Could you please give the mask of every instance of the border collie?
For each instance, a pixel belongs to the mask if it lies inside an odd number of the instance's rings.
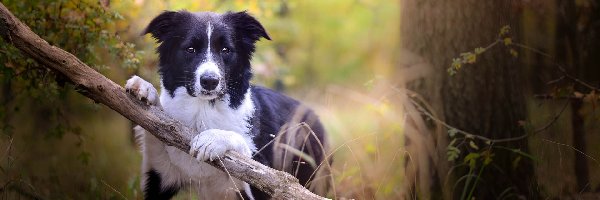
[[[125,87],[127,91],[149,104],[161,106],[169,115],[195,130],[197,134],[192,139],[190,152],[183,152],[171,146],[167,146],[138,126],[134,128],[143,151],[142,176],[142,185],[145,199],[169,199],[181,189],[186,189],[197,193],[199,199],[269,199],[266,194],[236,179],[202,161],[219,159],[227,150],[236,151],[270,167],[285,171],[297,177],[304,186],[321,195],[326,195],[330,182],[328,166],[330,162],[326,161],[327,143],[323,127],[318,118],[311,110],[303,106],[299,102],[272,90],[249,84],[252,76],[250,60],[255,49],[255,43],[262,38],[271,40],[262,25],[254,18],[246,12],[229,12],[222,14],[209,12],[165,11],[150,22],[143,34],[149,34],[156,39],[159,45],[156,50],[159,56],[159,68],[161,92],[159,96],[152,84],[135,75],[128,80]]]

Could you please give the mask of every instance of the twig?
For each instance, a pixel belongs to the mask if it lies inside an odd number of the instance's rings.
[[[593,161],[599,166],[600,166],[600,163],[593,157],[572,146],[570,145],[565,144],[545,139],[541,139],[543,140],[550,143],[556,144],[562,146],[568,147],[581,154],[587,157]]]
[[[479,135],[474,134],[457,128],[446,123],[445,121],[441,120],[434,116],[413,99],[414,98],[413,96],[417,94],[406,89],[407,92],[412,94],[408,94],[409,100],[421,113],[425,115],[429,118],[449,129],[452,129],[463,135],[468,138],[474,138],[482,140],[487,142],[494,143],[498,143],[514,141],[523,139],[524,138],[528,137],[528,133],[521,136],[510,138],[497,139],[493,139]],[[394,88],[392,88],[399,92],[401,92],[400,89]]]
[[[559,119],[562,114],[566,109],[570,102],[568,101],[565,102],[565,103],[559,112],[559,113],[556,114],[550,122],[545,125],[545,126],[535,130],[533,133],[538,133],[543,131],[547,129],[552,125]]]
[[[547,82],[546,84],[548,85],[556,83],[566,78],[564,75],[558,78]]]
[[[227,169],[228,168],[224,168],[224,170],[228,176],[228,177],[231,181],[236,191],[236,194],[238,194],[240,198],[240,199],[245,200],[240,190],[235,182],[235,181]],[[223,163],[220,157],[217,157],[217,158],[221,163],[222,165]]]
[[[557,67],[557,69],[563,73],[563,77],[565,77],[574,81],[590,89],[595,91],[600,92],[600,89],[591,85],[568,73],[562,65],[555,61],[553,63],[553,65]],[[538,49],[530,47],[526,45],[519,43],[513,43],[512,45],[528,50],[543,56],[547,58],[547,59],[554,60],[552,56]],[[557,79],[558,80],[561,78]]]
[[[526,133],[520,136],[508,138],[497,139],[493,139],[483,136],[474,134],[457,128],[446,123],[445,121],[441,120],[434,116],[413,99],[415,95],[419,95],[414,92],[404,89],[408,93],[407,95],[410,102],[423,114],[429,118],[449,129],[455,130],[459,133],[463,135],[467,138],[474,138],[482,140],[489,143],[501,143],[515,141],[523,139],[543,131],[547,129],[557,121],[560,116],[564,111],[568,104],[568,102],[563,106],[560,112],[556,114],[550,122],[543,127],[537,129],[531,134]],[[398,92],[402,92],[399,88],[391,87]]]
[[[533,96],[539,99],[558,100],[577,100],[596,101],[600,101],[600,96],[592,96],[588,94],[574,95],[561,96],[557,96],[550,94],[537,94]]]
[[[127,200],[127,199],[124,195],[114,188],[108,184],[103,180],[101,180],[102,183],[113,191],[120,195],[123,199]]]
[[[31,184],[25,182],[21,179],[12,179],[7,182],[1,187],[0,188],[0,194],[5,192],[9,190],[13,190],[21,195],[31,198],[29,199],[41,200],[45,199],[45,198],[39,195]],[[20,186],[21,184],[25,184],[31,191],[29,191]]]

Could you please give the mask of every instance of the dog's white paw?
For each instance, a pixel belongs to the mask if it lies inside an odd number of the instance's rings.
[[[153,86],[152,84],[139,77],[135,75],[134,74],[126,83],[125,88],[127,92],[133,95],[138,99],[143,101],[148,105],[160,105],[160,104],[157,91]]]
[[[200,133],[193,138],[190,145],[191,146],[190,153],[195,158],[200,161],[204,161],[208,160],[212,161],[219,157],[222,157],[226,151],[231,150],[238,152],[245,156],[250,157],[252,153],[245,139],[240,135],[236,133],[231,131],[227,131],[216,129],[210,129]]]

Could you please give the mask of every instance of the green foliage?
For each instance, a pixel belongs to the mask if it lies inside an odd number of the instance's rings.
[[[476,135],[448,126],[448,133],[452,140],[447,148],[447,156],[449,161],[455,161],[461,157],[461,144],[468,144],[462,149],[469,153],[463,157],[463,162],[455,165],[456,168],[467,168],[467,173],[463,176],[459,178],[455,184],[460,184],[463,180],[465,181],[460,199],[468,200],[472,198],[474,190],[479,182],[479,178],[487,166],[493,165],[494,152],[498,150],[504,151],[508,151],[513,154],[510,161],[513,169],[518,168],[525,158],[539,163],[539,159],[535,156],[519,149],[498,145],[501,143],[522,140],[529,137],[553,124],[562,112],[562,111],[544,127],[540,129],[534,129],[533,125],[529,121],[521,120],[517,122],[521,127],[525,133],[525,135],[513,138],[496,139],[492,139]],[[459,58],[454,58],[450,68],[446,69],[450,75],[455,75],[465,64],[475,64],[478,56],[484,53],[491,48],[502,45],[507,48],[510,56],[514,57],[518,57],[518,53],[513,47],[518,47],[548,58],[552,58],[548,54],[526,45],[514,42],[510,32],[511,30],[509,26],[505,26],[500,29],[497,39],[486,47],[478,47],[470,52],[461,53]],[[584,98],[583,93],[574,92],[572,87],[566,88],[558,88],[549,96],[558,97],[572,97],[574,93],[575,98]],[[514,189],[508,188],[500,194],[500,197],[505,197],[513,195]],[[594,94],[594,88],[584,83],[578,82],[579,83],[591,89],[591,94]],[[563,66],[556,64],[561,71]],[[577,79],[570,77],[577,82]],[[594,95],[592,99],[597,99]]]
[[[384,3],[372,0],[352,1],[335,0],[331,1],[285,1],[281,0],[267,1],[250,0],[246,1],[188,1],[166,0],[145,0],[143,4],[128,2],[115,3],[115,9],[120,10],[127,19],[131,21],[132,26],[131,35],[137,36],[150,20],[163,10],[176,10],[185,9],[191,11],[210,11],[219,12],[247,10],[264,25],[272,39],[259,41],[257,51],[253,59],[256,81],[268,86],[278,82],[283,83],[287,88],[300,89],[317,85],[350,82],[364,83],[379,75],[388,77],[394,75],[388,71],[396,66],[398,37],[390,37],[399,35],[399,16],[397,4],[389,2]],[[148,36],[143,45],[146,51],[152,51],[152,41]]]
[[[81,118],[97,110],[97,106],[88,101],[82,102],[71,95],[74,90],[66,78],[24,55],[10,43],[0,39],[0,112],[0,145],[9,144],[18,151],[1,152],[7,157],[0,157],[0,182],[6,187],[2,196],[10,198],[12,189],[36,196],[40,192],[44,192],[42,196],[60,199],[68,197],[73,198],[72,194],[64,193],[64,188],[58,188],[73,180],[61,178],[56,175],[62,173],[61,168],[73,168],[84,169],[86,172],[72,172],[76,174],[94,178],[94,174],[84,167],[96,159],[94,154],[85,148],[93,137],[88,135],[80,128]],[[120,38],[117,32],[121,31],[114,25],[124,19],[119,13],[104,7],[94,0],[23,1],[19,0],[7,0],[2,2],[13,14],[49,43],[70,52],[99,72],[107,74],[112,65],[118,66],[118,70],[134,70],[138,68],[142,52],[135,49],[135,45]],[[26,152],[34,152],[39,148],[29,146],[37,144],[49,147],[44,152],[51,154],[47,166],[20,166],[24,163],[34,163]],[[96,181],[88,181],[89,185],[77,186],[91,193],[96,190],[95,198],[107,197],[105,187]],[[44,170],[49,175],[35,176],[36,172],[23,170],[23,168]],[[45,185],[42,191],[36,190],[36,183],[52,182],[57,184]],[[50,146],[56,144],[68,144],[68,152],[60,152],[61,146]],[[56,159],[66,155],[68,159],[60,161],[66,166],[56,165]],[[13,158],[17,159],[17,164],[9,161]],[[47,158],[36,158],[36,160],[43,160]]]
[[[14,1],[10,0],[2,3],[36,33],[51,44],[59,47],[75,55],[84,62],[101,72],[108,68],[104,59],[110,59],[120,66],[133,69],[140,65],[139,52],[134,49],[134,44],[122,41],[115,33],[115,28],[111,26],[116,21],[124,19],[119,13],[108,10],[94,1],[89,0],[73,1],[62,0],[50,2],[22,1]],[[53,105],[65,99],[71,89],[63,87],[67,80],[24,55],[17,49],[10,44],[3,41],[0,44],[0,81],[4,87],[2,91],[4,96],[0,122],[3,128],[1,133],[10,134],[11,126],[6,118],[8,112],[17,112],[22,105],[19,101],[13,101],[22,98],[32,98],[43,105]],[[61,137],[63,133],[73,131],[71,127],[57,125],[49,132],[49,136]],[[51,118],[61,112],[60,108],[49,113]],[[14,103],[13,109],[8,108],[9,103]]]
[[[155,42],[148,36],[140,37],[140,33],[150,20],[163,10],[214,11],[218,12],[247,10],[264,24],[273,40],[260,42],[253,61],[256,83],[269,86],[280,81],[291,94],[306,88],[322,93],[326,85],[341,83],[358,83],[358,87],[379,94],[386,92],[381,87],[381,83],[395,76],[394,70],[397,65],[399,25],[398,3],[383,3],[372,0],[350,2],[341,0],[317,2],[291,1],[187,1],[169,0],[113,1],[108,9],[91,0],[59,1],[38,3],[10,0],[3,3],[37,33],[52,44],[68,51],[118,83],[133,71],[156,82],[156,54],[140,52],[153,52]],[[0,69],[10,71],[0,75],[11,84],[11,103],[0,108],[8,110],[12,113],[0,112],[0,116],[10,116],[7,124],[15,124],[15,113],[34,112],[36,118],[30,121],[48,123],[36,129],[50,145],[64,140],[75,143],[79,151],[65,158],[52,154],[48,160],[58,160],[62,164],[50,163],[52,178],[35,177],[39,180],[52,180],[51,184],[41,181],[33,185],[53,199],[80,199],[139,198],[140,192],[139,160],[122,159],[121,154],[140,155],[131,144],[124,149],[110,149],[114,143],[129,142],[129,138],[115,137],[127,134],[131,127],[126,124],[113,129],[115,121],[129,122],[120,116],[112,116],[109,124],[101,116],[102,108],[71,94],[74,88],[67,84],[63,86],[64,79],[27,58],[4,42],[0,42],[9,51],[10,59],[1,56]],[[352,97],[340,96],[334,105],[314,106],[333,138],[332,143],[357,138],[362,138],[349,143],[335,155],[335,181],[339,197],[380,198],[399,197],[397,186],[403,182],[403,151],[402,119],[395,99],[366,103],[355,103]],[[58,178],[71,169],[85,169],[69,178]],[[75,128],[88,123],[103,125],[94,129],[87,126],[85,130]],[[324,99],[320,94],[302,99]],[[76,185],[79,192],[72,192],[69,184]],[[94,131],[107,133],[94,136]],[[55,151],[61,147],[52,146],[50,150]],[[109,156],[102,156],[101,152],[110,152]],[[31,89],[25,90],[25,85],[33,85]],[[33,175],[32,169],[22,170]],[[88,113],[95,115],[82,119]],[[115,178],[108,180],[106,173]],[[40,144],[28,141],[27,145]],[[377,133],[364,137],[365,133]],[[16,125],[15,129],[24,129]],[[118,173],[132,169],[126,173]]]
[[[447,73],[452,76],[456,74],[464,65],[471,65],[477,63],[477,57],[485,52],[491,48],[494,47],[500,43],[504,44],[509,50],[509,54],[514,57],[518,57],[518,53],[512,46],[514,45],[512,39],[510,35],[510,30],[511,30],[510,26],[506,25],[500,29],[497,39],[486,47],[477,47],[472,51],[461,53],[458,58],[453,58],[451,65],[447,70]]]
[[[459,156],[461,152],[461,150],[455,146],[457,140],[455,139],[453,139],[447,147],[447,153],[448,161],[452,161],[456,160]]]

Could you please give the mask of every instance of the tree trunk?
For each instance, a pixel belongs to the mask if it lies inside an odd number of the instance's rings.
[[[526,117],[525,101],[523,91],[522,69],[503,44],[493,48],[478,56],[475,64],[465,65],[453,77],[448,74],[447,69],[451,66],[453,58],[459,57],[460,53],[472,51],[477,47],[484,47],[497,40],[500,28],[509,24],[513,29],[517,27],[515,15],[512,11],[510,1],[489,1],[467,0],[446,1],[424,0],[402,0],[401,36],[403,48],[428,63],[430,73],[410,84],[409,88],[423,95],[441,119],[450,125],[462,130],[490,138],[508,138],[521,136],[525,133],[518,123]],[[482,173],[476,184],[474,195],[477,199],[490,199],[500,196],[503,192],[536,199],[537,194],[532,162],[511,151],[493,148],[493,162]],[[446,180],[446,172],[437,166],[422,166],[438,168],[437,175],[430,179],[438,179],[439,188],[445,188],[444,196],[448,198],[448,190],[456,197],[460,196],[466,183],[455,181],[468,173],[463,167],[452,171],[454,179]],[[446,161],[447,133],[435,137],[439,153],[429,157],[439,157],[440,162]],[[527,139],[507,143],[493,144],[528,152]],[[474,149],[466,147],[461,149],[463,156]],[[462,164],[461,156],[455,164]],[[485,146],[479,141],[475,141],[480,146]],[[432,191],[433,195],[442,191]],[[474,171],[479,172],[480,166]]]
[[[592,5],[588,7],[580,5],[579,8],[575,1],[561,0],[556,0],[557,9],[556,44],[556,60],[559,64],[567,66],[567,73],[571,74],[592,85],[598,85],[600,80],[598,77],[598,65],[600,61],[599,55],[600,41],[598,34],[600,30],[600,25],[599,5]],[[584,153],[587,153],[585,122],[584,116],[581,112],[584,105],[582,99],[573,99],[571,102],[571,118],[573,147]],[[591,186],[589,173],[588,158],[584,155],[578,152],[574,152],[574,169],[576,181],[576,192],[582,192],[589,191]],[[569,82],[568,84],[573,84],[574,91],[586,93],[590,90],[582,85]]]

